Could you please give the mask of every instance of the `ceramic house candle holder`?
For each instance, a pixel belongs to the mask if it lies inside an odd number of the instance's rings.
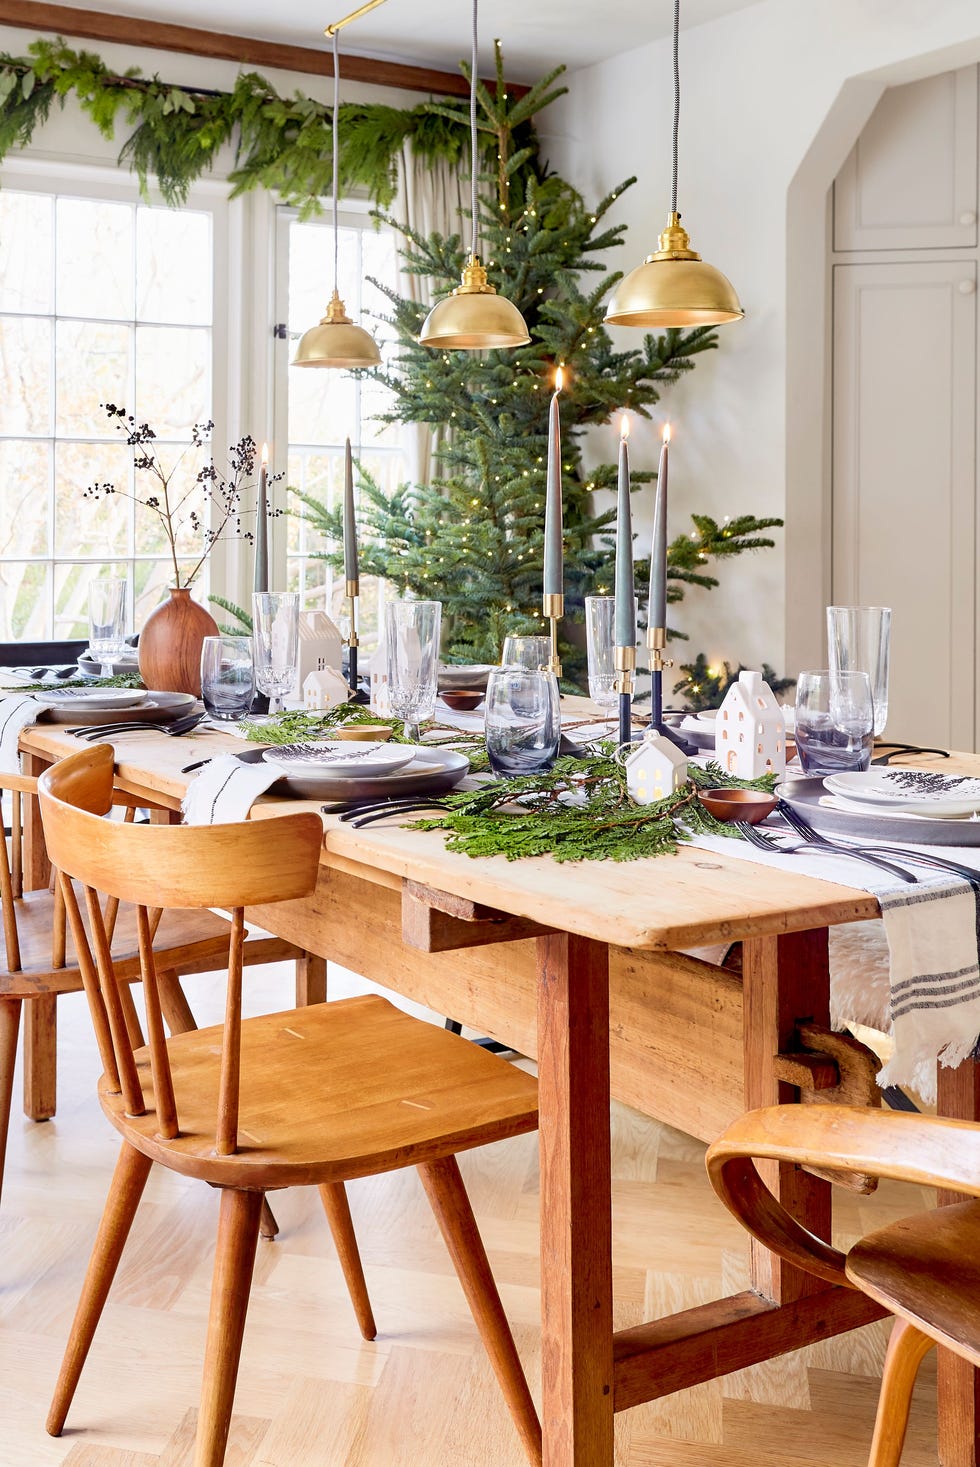
[[[303,708],[308,711],[329,711],[347,701],[350,696],[350,689],[340,672],[330,667],[310,671],[303,682]]]
[[[770,773],[783,774],[786,763],[786,737],[783,713],[771,690],[758,671],[743,671],[729,689],[717,714],[715,729],[715,749],[717,761],[726,773],[745,779],[755,779]]]
[[[650,730],[625,760],[628,793],[637,805],[646,805],[669,796],[687,781],[687,759],[675,744],[659,733]]]
[[[324,611],[300,611],[299,624],[299,651],[297,681],[294,692],[295,699],[305,701],[305,684],[310,673],[333,668],[339,675],[341,667],[343,640],[340,630]]]

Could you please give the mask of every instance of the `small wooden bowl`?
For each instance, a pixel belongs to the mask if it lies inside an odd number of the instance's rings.
[[[391,727],[387,725],[354,724],[346,727],[339,727],[330,731],[329,738],[342,740],[383,742],[390,739],[393,731]]]
[[[699,792],[699,798],[714,819],[725,822],[740,821],[752,824],[759,823],[774,810],[777,804],[776,796],[753,790],[717,788]]]
[[[471,711],[476,709],[485,697],[485,692],[481,690],[464,690],[460,691],[446,691],[438,693],[441,699],[452,711]]]

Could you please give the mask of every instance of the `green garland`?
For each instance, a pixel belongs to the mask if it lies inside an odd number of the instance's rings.
[[[72,96],[105,138],[114,139],[120,125],[130,129],[119,156],[119,166],[135,170],[144,194],[152,177],[171,208],[184,204],[190,187],[214,166],[220,150],[234,144],[233,196],[260,187],[272,190],[306,216],[319,211],[321,198],[330,196],[332,183],[331,109],[300,92],[284,97],[258,72],[242,72],[229,93],[172,84],[132,68],[121,74],[111,71],[96,53],[71,48],[60,38],[32,42],[25,57],[0,52],[0,162],[12,148],[26,148],[55,105]],[[388,207],[396,192],[399,154],[406,145],[423,161],[456,164],[468,154],[468,105],[463,99],[444,99],[402,109],[382,104],[347,103],[341,106],[340,188],[364,188],[377,206]],[[499,44],[497,48],[497,99],[480,84],[481,131],[486,160],[498,171],[497,115],[507,92]],[[552,85],[565,68],[557,67],[516,104],[526,130],[520,162],[524,166],[537,151],[529,119],[566,89]],[[510,104],[510,121],[515,122],[515,106]]]

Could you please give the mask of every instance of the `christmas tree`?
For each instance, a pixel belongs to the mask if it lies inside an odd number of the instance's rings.
[[[402,592],[443,602],[444,656],[463,662],[497,662],[505,633],[545,631],[541,610],[543,535],[548,414],[557,365],[565,370],[561,398],[566,621],[582,621],[584,595],[612,593],[614,508],[596,510],[596,494],[616,485],[616,465],[584,466],[582,448],[587,429],[608,423],[619,410],[649,418],[664,389],[694,367],[698,354],[717,348],[715,331],[706,327],[645,336],[639,346],[617,352],[602,324],[604,305],[621,274],[606,268],[601,257],[622,243],[626,225],[606,225],[608,210],[634,179],[626,179],[593,208],[542,161],[530,122],[535,113],[558,93],[552,88],[560,68],[516,101],[508,96],[498,45],[496,93],[479,86],[480,126],[485,145],[481,210],[482,256],[493,285],[520,308],[529,329],[530,345],[508,352],[435,351],[417,342],[426,309],[386,287],[399,349],[389,368],[377,374],[394,396],[388,419],[440,429],[436,474],[430,484],[404,485],[390,498],[361,472],[361,572],[386,578]],[[711,560],[774,544],[763,532],[781,521],[744,516],[724,525],[695,514],[692,532],[677,538],[669,549],[670,601],[681,600],[685,582],[712,587]],[[401,234],[404,268],[431,281],[433,299],[454,289],[467,253],[460,235],[424,237],[382,215]],[[304,495],[306,512],[329,538],[340,537],[340,516]],[[569,680],[582,680],[582,646],[565,645],[562,658]],[[465,109],[450,103],[432,105],[439,114],[465,128]],[[642,596],[646,566],[637,562],[637,584]],[[634,471],[636,488],[656,476]]]

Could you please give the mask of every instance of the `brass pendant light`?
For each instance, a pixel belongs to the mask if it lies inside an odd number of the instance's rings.
[[[741,319],[744,314],[732,285],[720,271],[702,261],[700,255],[691,249],[688,233],[682,228],[677,207],[678,135],[680,97],[679,76],[679,22],[680,0],[674,0],[673,34],[674,109],[672,147],[672,178],[671,209],[667,227],[659,236],[659,248],[619,283],[608,306],[604,324],[654,328],[664,328],[719,324]]]
[[[478,0],[473,0],[472,52],[470,86],[471,171],[471,255],[463,270],[461,284],[447,297],[435,304],[428,314],[419,334],[419,342],[433,348],[471,350],[514,348],[527,344],[530,340],[525,321],[516,306],[505,298],[498,296],[479,258],[477,187],[478,156],[476,114],[476,97],[478,58]]]
[[[338,291],[339,243],[338,202],[339,190],[339,58],[338,27],[329,27],[328,32],[333,38],[334,92],[332,125],[333,139],[333,216],[334,252],[334,288],[325,315],[319,324],[306,331],[300,339],[292,366],[338,369],[364,369],[380,364],[381,358],[377,344],[368,331],[354,323],[347,313]]]

